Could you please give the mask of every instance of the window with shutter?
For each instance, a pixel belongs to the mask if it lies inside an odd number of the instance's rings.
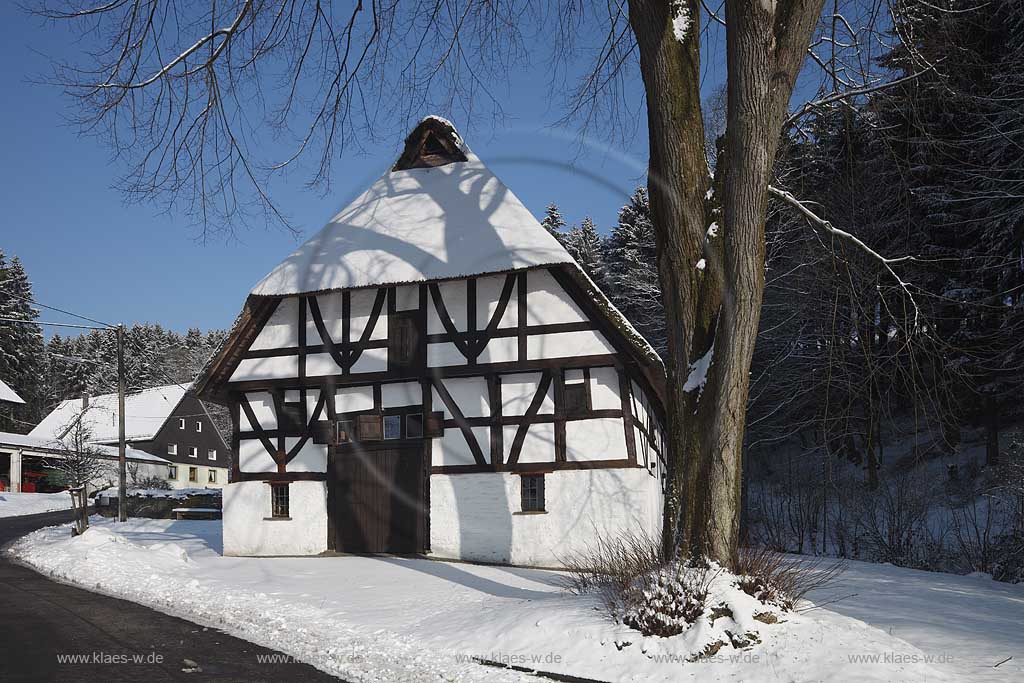
[[[590,400],[588,386],[585,382],[565,383],[562,392],[562,410],[565,415],[581,415],[590,411]]]
[[[424,436],[431,438],[436,438],[443,437],[444,431],[444,413],[439,411],[430,413],[425,416],[424,427]]]
[[[377,414],[363,414],[356,417],[357,437],[359,441],[377,441],[382,439],[382,422],[381,415]]]
[[[390,371],[413,370],[422,367],[425,362],[425,353],[418,323],[418,311],[394,313],[388,317],[388,363]]]

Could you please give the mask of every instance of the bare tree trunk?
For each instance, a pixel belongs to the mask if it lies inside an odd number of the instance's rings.
[[[675,12],[672,3],[653,0],[635,0],[629,3],[630,22],[640,47],[640,62],[646,91],[650,153],[648,185],[652,220],[656,230],[659,274],[666,315],[668,346],[668,394],[669,490],[667,495],[663,543],[668,554],[688,545],[688,531],[681,522],[692,517],[692,509],[701,492],[697,484],[703,477],[690,470],[703,470],[705,458],[698,456],[702,445],[697,432],[680,416],[692,413],[694,403],[684,390],[693,349],[703,355],[714,327],[710,318],[717,313],[717,277],[713,276],[711,263],[702,274],[695,266],[702,255],[708,222],[705,209],[705,196],[711,182],[705,157],[703,122],[700,101],[699,43],[693,26],[684,42],[676,41],[671,23]],[[697,16],[697,2],[686,2],[690,16]]]
[[[630,21],[637,40],[647,99],[650,151],[649,188],[652,216],[658,239],[659,269],[668,328],[669,487],[663,540],[668,554],[703,554],[732,567],[737,555],[741,494],[741,457],[751,361],[759,322],[764,282],[767,191],[785,110],[823,0],[787,0],[753,3],[746,0],[726,0],[728,87],[727,130],[715,177],[716,193],[721,202],[718,237],[706,236],[713,216],[704,197],[710,182],[705,151],[700,95],[698,5],[695,0],[680,3],[692,23],[681,41],[672,30],[679,4],[653,0],[630,1]],[[711,352],[712,363],[701,386],[686,387],[692,365]],[[702,271],[695,266],[702,257],[707,263]]]

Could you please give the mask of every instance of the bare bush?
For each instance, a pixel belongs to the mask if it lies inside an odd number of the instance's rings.
[[[663,555],[660,540],[642,532],[613,538],[602,536],[585,552],[577,554],[564,562],[568,570],[568,590],[577,593],[597,592],[611,616],[616,620],[647,635],[667,637],[681,633],[705,613],[709,585],[722,569],[701,559],[682,558],[668,559]]]
[[[881,481],[877,489],[864,496],[860,512],[866,546],[873,560],[905,566],[919,566],[924,548],[924,541],[927,536],[926,524],[928,511],[934,501],[934,497],[929,486],[917,477],[907,475],[887,478]]]
[[[1004,545],[1006,534],[1012,531],[1012,524],[1002,509],[1008,503],[997,496],[983,495],[958,508],[950,508],[950,526],[957,558],[963,570],[994,574],[1005,550]]]
[[[750,497],[753,503],[752,515],[754,523],[753,539],[757,544],[766,546],[778,552],[791,552],[802,553],[807,549],[814,550],[817,546],[821,523],[823,501],[820,486],[805,482],[784,486],[761,485],[755,488]]]
[[[578,594],[596,592],[608,596],[621,593],[637,577],[652,571],[664,565],[665,560],[660,539],[645,533],[639,532],[634,534],[613,538],[602,535],[584,551],[561,560],[567,571],[567,589]]]
[[[764,547],[746,547],[740,549],[736,573],[739,579],[738,584],[741,590],[764,603],[778,606],[789,611],[811,591],[825,586],[844,571],[845,565],[841,562],[826,562],[820,559],[796,560]]]

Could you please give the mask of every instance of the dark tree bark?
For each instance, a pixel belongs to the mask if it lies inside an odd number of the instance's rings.
[[[986,402],[986,465],[990,467],[993,467],[999,464],[999,434],[1000,430],[999,407],[998,402],[990,398]]]

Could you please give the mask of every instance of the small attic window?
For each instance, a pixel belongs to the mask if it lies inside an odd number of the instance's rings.
[[[461,147],[458,134],[451,125],[439,119],[431,117],[423,120],[407,137],[403,152],[392,170],[397,171],[415,168],[431,168],[457,162],[466,162],[467,158]]]

